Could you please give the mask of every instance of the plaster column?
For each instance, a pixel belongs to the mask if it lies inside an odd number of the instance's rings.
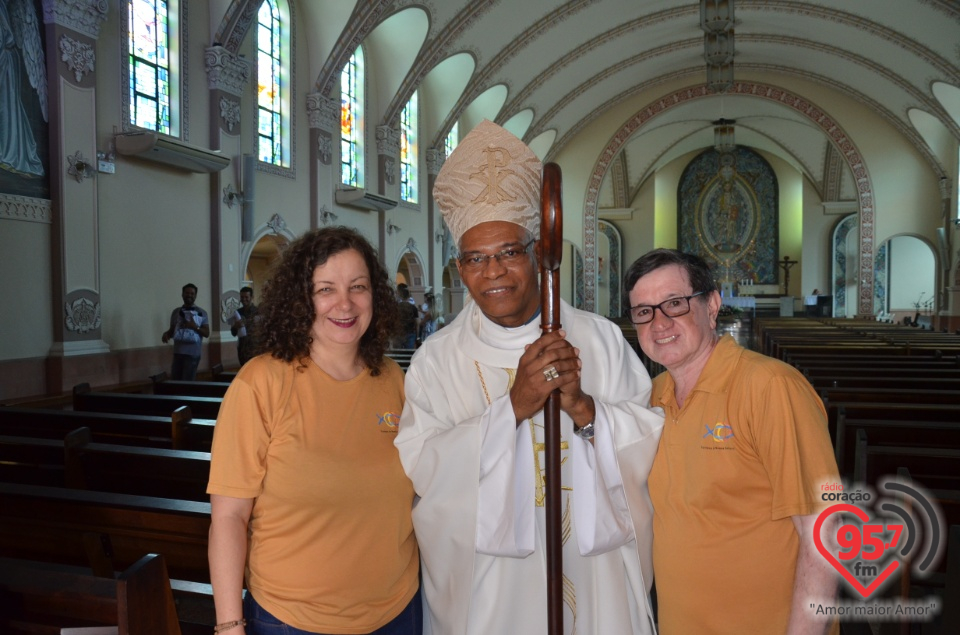
[[[106,20],[109,4],[101,0],[43,0],[45,28],[50,150],[51,244],[52,263],[53,343],[47,359],[47,392],[54,393],[69,391],[75,384],[117,374],[117,362],[108,355],[109,347],[102,339],[99,255],[99,221],[97,191],[96,100],[95,48],[101,25]]]
[[[212,285],[211,296],[217,300],[210,308],[211,331],[207,359],[210,365],[237,363],[236,348],[227,322],[239,305],[239,289],[244,277],[242,226],[246,215],[252,233],[253,213],[252,182],[257,165],[255,148],[252,163],[245,163],[243,153],[243,133],[250,144],[251,128],[241,126],[242,98],[249,81],[252,64],[219,44],[206,48],[204,60],[210,94],[210,147],[232,158],[230,167],[210,175],[211,281]]]
[[[325,96],[320,93],[309,93],[307,97],[307,111],[310,129],[309,141],[310,155],[309,162],[310,168],[310,228],[315,229],[335,220],[335,215],[328,209],[327,204],[334,205],[333,195],[334,189],[331,184],[331,175],[339,175],[340,169],[331,168],[334,156],[339,156],[335,144],[339,142],[340,116],[340,105],[339,100]],[[326,192],[329,197],[327,201],[321,201],[321,192]]]
[[[399,200],[399,186],[397,182],[397,175],[400,152],[400,131],[387,125],[377,126],[375,131],[378,163],[378,193]],[[386,251],[385,210],[378,210],[379,243],[378,248],[382,262],[386,267]]]
[[[431,243],[428,259],[428,266],[430,283],[433,287],[435,295],[442,303],[442,293],[437,291],[442,288],[442,282],[438,283],[442,278],[442,269],[446,264],[446,254],[450,236],[441,219],[437,218],[437,212],[434,199],[432,194],[437,176],[445,161],[446,156],[444,148],[427,148],[425,155],[425,162],[427,170],[427,188],[425,206],[427,212],[428,226],[428,233]]]

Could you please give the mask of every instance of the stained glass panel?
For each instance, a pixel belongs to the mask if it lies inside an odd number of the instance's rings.
[[[362,160],[362,127],[360,123],[362,114],[361,90],[363,79],[363,59],[361,49],[358,47],[345,66],[341,74],[341,180],[343,184],[359,187],[363,187]]]
[[[417,93],[415,92],[402,111],[400,119],[401,138],[400,159],[401,172],[400,187],[401,200],[416,204],[418,195],[418,165],[417,122],[418,106]]]
[[[259,160],[277,165],[282,164],[281,93],[280,87],[281,69],[280,14],[275,0],[266,0],[260,7],[258,15],[257,41],[258,51],[258,108]]]
[[[458,144],[459,140],[458,123],[456,121],[445,139],[445,156],[449,157]]]
[[[130,99],[131,106],[130,121],[137,126],[170,134],[169,37],[168,3],[160,0],[129,0],[129,18],[128,31],[129,35]]]

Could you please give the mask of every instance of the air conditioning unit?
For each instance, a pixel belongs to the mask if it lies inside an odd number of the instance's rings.
[[[166,137],[152,131],[140,131],[118,134],[115,138],[116,153],[162,163],[193,172],[200,173],[210,173],[222,170],[230,164],[230,158],[219,153]]]
[[[336,204],[368,210],[386,210],[394,208],[398,205],[397,201],[388,198],[380,195],[368,192],[360,188],[348,188],[344,189],[338,189],[335,194]]]

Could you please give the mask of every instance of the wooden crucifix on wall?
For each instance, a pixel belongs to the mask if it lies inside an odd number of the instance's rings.
[[[778,266],[784,271],[784,295],[789,295],[789,276],[790,268],[798,262],[797,260],[790,260],[789,255],[786,255],[783,260],[777,261]]]

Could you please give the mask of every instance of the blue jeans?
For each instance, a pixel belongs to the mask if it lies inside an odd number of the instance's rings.
[[[247,624],[245,628],[246,635],[322,635],[290,626],[285,624],[265,610],[256,602],[251,593],[247,592],[244,600],[243,611]],[[423,623],[421,593],[419,589],[410,602],[399,615],[386,625],[374,631],[369,635],[422,635],[422,621]]]
[[[200,361],[200,357],[193,357],[188,355],[178,354],[174,354],[171,370],[171,380],[195,381],[197,372]]]

